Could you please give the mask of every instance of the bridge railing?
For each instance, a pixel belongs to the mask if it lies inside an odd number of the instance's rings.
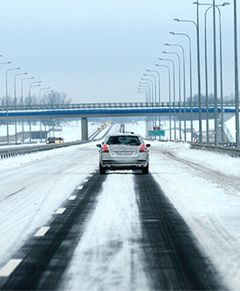
[[[185,104],[182,102],[171,103],[167,102],[156,103],[148,102],[123,102],[115,103],[117,102],[113,103],[86,103],[64,104],[51,104],[47,105],[43,104],[27,105],[9,105],[8,107],[4,106],[0,106],[0,111],[7,111],[42,110],[47,110],[51,109],[52,110],[54,109],[59,110],[64,109],[62,110],[71,109],[93,109],[100,108],[98,109],[111,108],[137,108],[152,107],[150,108],[157,107],[155,108],[164,107],[185,107],[183,106],[190,108],[192,103],[186,102]],[[232,107],[236,106],[233,103],[229,102],[225,102],[223,107]],[[192,105],[194,107],[198,107],[198,103],[194,102]],[[207,106],[211,107],[214,107],[214,104],[210,104]],[[205,103],[202,107],[206,107]],[[217,105],[220,107],[221,103]]]

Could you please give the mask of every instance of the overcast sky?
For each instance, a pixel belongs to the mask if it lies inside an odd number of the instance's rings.
[[[38,80],[42,80],[45,86],[49,86],[57,91],[64,92],[75,102],[114,101],[133,101],[142,100],[143,96],[137,95],[137,86],[142,74],[146,68],[153,69],[157,58],[162,56],[161,52],[164,48],[163,43],[167,42],[188,44],[183,38],[170,36],[168,31],[187,32],[192,36],[194,44],[193,48],[195,53],[195,31],[193,25],[173,22],[173,18],[196,19],[196,7],[192,4],[193,0],[2,0],[0,6],[0,29],[1,41],[0,52],[3,56],[1,62],[10,60],[14,62],[14,66],[19,66]],[[233,9],[232,5],[222,9],[223,24],[225,84],[224,93],[230,95],[233,91],[233,72],[232,13]],[[4,74],[7,66],[3,64],[0,68],[0,96],[5,94]],[[163,99],[166,100],[166,72],[162,70],[162,76],[163,86],[162,91]],[[201,7],[201,20],[203,25],[203,14],[206,7]],[[194,73],[194,92],[197,92],[195,77]],[[15,73],[10,73],[10,84]],[[212,25],[209,20],[209,30]],[[211,46],[208,52],[211,56]],[[196,67],[194,59],[194,72]],[[38,90],[33,90],[36,95]],[[211,69],[211,61],[208,61]]]

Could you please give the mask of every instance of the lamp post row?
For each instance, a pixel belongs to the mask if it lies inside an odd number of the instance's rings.
[[[10,68],[6,70],[5,75],[5,90],[6,116],[6,129],[7,131],[6,136],[7,144],[11,143],[10,142],[9,129],[9,114],[8,116],[9,110],[9,97],[8,93],[9,81],[9,73],[12,71],[18,71],[22,68],[18,67],[13,67],[15,68]],[[13,79],[14,81],[14,87],[13,85],[14,93],[14,105],[16,108],[17,104],[17,81],[18,77],[29,75],[27,74],[29,73],[25,72],[23,73],[19,73],[15,74]],[[21,89],[20,104],[23,105],[24,92],[24,82],[29,80],[33,80],[35,78],[33,77],[29,77],[25,78],[21,78]],[[43,81],[34,81],[29,83],[29,96],[31,99],[31,91],[33,87],[40,87],[42,82]],[[41,94],[45,89],[46,91],[51,90],[50,87],[44,87],[39,90],[39,99],[41,96]],[[16,144],[18,139],[17,132],[17,123],[15,120],[15,142]],[[13,62],[10,61],[6,62],[0,62],[0,65],[8,65],[12,63]],[[22,122],[22,134],[23,136],[22,139],[24,143],[24,122]],[[3,56],[1,55],[0,55],[1,58]]]
[[[223,75],[223,59],[222,36],[222,27],[221,12],[220,8],[229,5],[229,2],[225,2],[221,4],[216,4],[216,0],[212,0],[212,3],[201,3],[198,1],[193,2],[197,8],[197,21],[174,18],[174,21],[189,23],[194,25],[196,29],[197,51],[197,75],[198,95],[199,129],[198,142],[203,143],[202,116],[202,106],[203,104],[201,90],[200,43],[200,28],[199,23],[200,17],[199,6],[208,6],[204,15],[204,26],[205,58],[205,82],[206,104],[206,142],[209,143],[209,112],[208,79],[208,65],[207,30],[207,14],[212,8],[213,12],[213,52],[214,74],[214,144],[218,145],[219,141],[224,144],[224,120],[223,97],[223,88],[224,84]],[[236,147],[240,147],[239,136],[239,104],[238,53],[237,24],[237,1],[235,0],[233,4],[234,14],[234,62],[235,84],[235,116],[236,122],[235,126],[236,130],[235,136],[236,142]],[[185,33],[170,32],[171,35],[182,36],[188,39],[189,45],[189,87],[190,99],[191,133],[191,141],[193,141],[194,134],[193,123],[193,102],[192,51],[192,44],[191,37]],[[165,45],[179,47],[182,52],[183,93],[184,121],[184,141],[186,141],[186,75],[185,52],[184,47],[180,44],[173,44],[165,43]],[[219,38],[220,80],[220,99],[221,103],[220,114],[220,118],[218,118],[219,112],[217,95],[218,95],[217,59],[216,22],[216,11],[218,11],[219,27]],[[182,95],[181,82],[181,59],[178,53],[174,51],[164,51],[162,53],[176,55],[178,59],[179,79],[179,135],[181,141],[181,99]],[[160,75],[158,71],[154,70],[146,70],[149,72],[157,73],[159,80],[159,97],[160,95]],[[176,121],[176,116],[175,99],[174,104],[174,121]],[[172,84],[174,91],[176,86]],[[176,134],[174,134],[174,138],[176,141]],[[170,136],[171,134],[171,124],[170,127]],[[173,129],[176,130],[176,124]]]

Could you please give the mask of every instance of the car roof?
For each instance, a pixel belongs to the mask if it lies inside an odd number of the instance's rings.
[[[131,136],[142,137],[138,134],[136,134],[129,132],[131,133],[122,133],[112,134],[108,135],[108,137],[115,136]]]

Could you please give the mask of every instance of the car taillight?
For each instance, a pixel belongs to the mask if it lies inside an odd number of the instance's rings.
[[[139,152],[146,152],[147,149],[146,148],[145,144],[141,144]]]
[[[109,150],[107,144],[104,144],[102,147],[102,152],[109,152]]]

